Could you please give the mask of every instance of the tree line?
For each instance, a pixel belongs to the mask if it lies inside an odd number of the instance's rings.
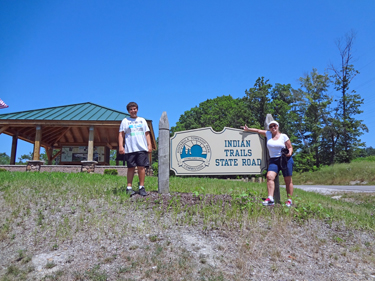
[[[245,95],[241,98],[234,99],[229,95],[207,100],[182,114],[175,126],[171,128],[171,133],[179,131],[211,126],[216,131],[220,131],[225,127],[231,127],[238,128],[245,124],[252,127],[263,129],[266,114],[270,113],[280,124],[280,131],[288,135],[294,147],[294,155],[297,171],[313,171],[324,165],[331,165],[337,163],[347,163],[360,156],[366,156],[368,152],[373,152],[372,147],[365,149],[365,144],[361,141],[360,137],[364,132],[368,132],[368,128],[357,116],[362,112],[360,108],[364,101],[356,91],[350,88],[352,81],[359,73],[352,64],[352,50],[355,34],[350,32],[343,40],[336,41],[341,61],[339,67],[332,64],[322,73],[313,67],[312,71],[299,79],[299,88],[295,89],[289,84],[270,84],[268,79],[260,77],[255,81],[254,86],[245,91]],[[337,98],[333,98],[328,91],[332,89],[339,94]]]

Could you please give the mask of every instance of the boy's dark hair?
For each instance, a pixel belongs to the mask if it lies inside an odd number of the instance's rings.
[[[134,102],[129,102],[131,103],[128,103],[127,107],[127,111],[129,111],[131,107],[136,107],[138,110],[138,104]]]

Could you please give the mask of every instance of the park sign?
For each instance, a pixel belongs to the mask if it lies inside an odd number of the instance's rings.
[[[257,133],[245,132],[243,130],[225,127],[221,132],[216,132],[210,127],[198,129],[176,132],[170,141],[170,168],[178,175],[239,175],[260,174],[266,167],[266,151],[264,148],[264,139],[260,137]]]

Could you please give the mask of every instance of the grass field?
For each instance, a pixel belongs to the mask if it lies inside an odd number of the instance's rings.
[[[267,197],[265,184],[207,178],[170,178],[170,196],[157,195],[157,177],[146,178],[146,187],[150,195],[144,198],[129,198],[124,191],[125,177],[91,174],[0,172],[0,237],[1,249],[5,256],[2,261],[1,280],[39,280],[42,271],[45,280],[151,280],[162,278],[172,280],[182,279],[189,280],[245,280],[248,273],[255,272],[256,265],[240,260],[252,258],[258,249],[254,241],[269,244],[268,229],[287,237],[293,234],[279,225],[292,225],[306,232],[313,225],[324,225],[324,232],[334,231],[324,238],[312,233],[305,235],[311,242],[304,242],[305,247],[315,239],[328,247],[329,241],[339,245],[339,253],[332,249],[332,265],[339,259],[347,259],[351,253],[360,257],[356,264],[364,262],[372,268],[375,264],[373,235],[356,243],[357,239],[353,233],[375,233],[375,194],[346,194],[339,200],[320,194],[294,190],[294,208],[288,208],[281,204],[267,209],[261,205],[262,197]],[[227,244],[216,244],[210,255],[204,254],[198,238],[190,252],[185,247],[177,247],[180,237],[177,230],[183,231],[185,239],[190,239],[185,230],[190,229],[199,236],[222,235],[223,241],[233,239],[227,235],[231,232],[239,250],[231,252],[227,259],[233,259],[236,266],[229,273],[212,265],[214,253],[230,249]],[[42,253],[70,249],[72,244],[77,245],[71,256],[79,256],[77,246],[86,243],[98,248],[95,253],[96,264],[76,263],[76,269],[55,271],[59,266],[53,261],[48,261],[43,268],[33,268],[34,259]],[[276,277],[283,272],[280,264],[284,254],[281,243],[271,254],[271,263],[267,269]],[[363,181],[373,179],[374,174],[364,173]],[[131,239],[143,239],[141,244],[132,244]],[[199,254],[195,259],[191,254],[196,247]],[[341,176],[345,168],[339,168],[335,174]],[[87,249],[83,248],[81,260],[85,259]],[[285,190],[281,190],[282,202],[286,199]],[[145,264],[149,271],[142,270],[140,264]],[[117,245],[115,250],[109,246],[112,242]],[[292,252],[286,255],[294,257],[297,253]],[[364,276],[372,273],[363,269]],[[215,263],[226,263],[223,258]],[[305,180],[311,180],[306,176],[300,176]],[[103,270],[106,265],[113,269]],[[289,246],[294,241],[285,241]],[[304,273],[295,273],[302,278]],[[113,250],[107,252],[102,247]],[[63,264],[68,264],[68,256]],[[357,173],[353,165],[351,170]],[[329,172],[322,170],[322,175]],[[241,254],[242,258],[235,256]]]
[[[366,185],[375,185],[375,156],[371,156],[366,158],[359,158],[349,164],[338,164],[331,166],[327,166],[323,167],[318,171],[314,172],[298,173],[294,173],[293,180],[295,184],[308,184],[331,185],[350,185],[350,183],[356,181]]]

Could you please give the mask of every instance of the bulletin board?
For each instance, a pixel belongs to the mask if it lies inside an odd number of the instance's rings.
[[[82,161],[87,161],[88,151],[88,147],[86,146],[63,146],[62,149],[61,158],[61,162],[62,164],[66,163],[73,164],[71,163],[77,164],[81,162]],[[99,163],[104,163],[105,161],[105,147],[103,146],[94,146],[93,160],[98,162]]]

